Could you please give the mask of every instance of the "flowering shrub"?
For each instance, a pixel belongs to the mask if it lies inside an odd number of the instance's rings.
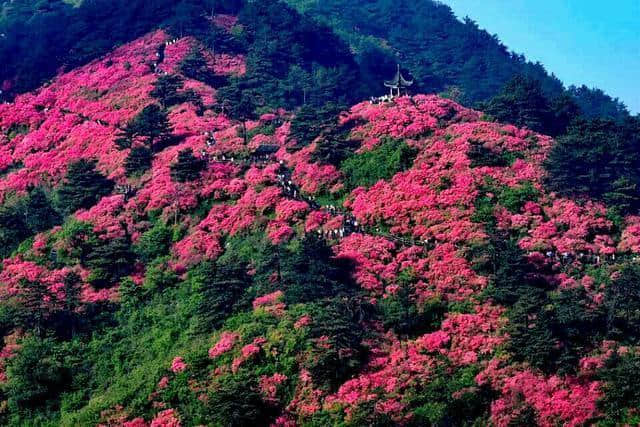
[[[287,380],[287,375],[276,373],[270,376],[262,376],[259,381],[260,387],[261,392],[265,401],[272,403],[278,403],[277,395],[279,386]]]
[[[241,395],[248,414],[261,414],[259,421],[287,427],[312,421],[325,424],[425,423],[455,420],[468,398],[498,426],[529,422],[541,425],[584,425],[600,417],[597,400],[604,398],[605,382],[596,379],[610,359],[629,350],[615,342],[599,343],[594,332],[575,350],[571,342],[551,337],[551,352],[575,351],[545,373],[520,362],[512,344],[520,336],[514,309],[492,291],[510,289],[501,269],[512,260],[492,251],[498,238],[513,243],[529,270],[514,287],[534,291],[532,300],[518,299],[529,334],[537,332],[545,314],[560,318],[576,311],[589,319],[619,303],[612,292],[621,292],[619,260],[640,252],[640,216],[618,217],[599,201],[567,199],[546,190],[543,164],[554,143],[551,138],[512,126],[482,121],[481,114],[431,94],[397,98],[391,103],[357,105],[334,119],[348,130],[349,159],[341,168],[317,159],[331,140],[322,134],[305,146],[291,135],[291,113],[276,109],[246,122],[247,141],[239,124],[220,111],[214,86],[182,75],[184,61],[195,52],[203,57],[205,71],[222,77],[247,73],[245,56],[222,52],[213,54],[191,36],[168,43],[168,35],[159,30],[113,51],[110,55],[55,78],[49,85],[0,106],[0,200],[3,209],[22,202],[33,186],[57,192],[72,162],[95,159],[97,169],[116,186],[66,218],[64,226],[49,230],[35,229],[0,268],[0,305],[12,314],[14,333],[49,326],[60,340],[68,332],[85,346],[82,328],[104,318],[131,321],[119,332],[134,352],[136,333],[146,334],[148,324],[172,327],[173,339],[152,342],[168,354],[180,354],[199,363],[187,365],[182,356],[173,359],[164,377],[133,385],[139,390],[154,390],[150,396],[135,396],[136,402],[147,401],[156,414],[129,414],[122,406],[103,411],[101,422],[135,426],[175,426],[198,423],[194,414],[231,412]],[[150,168],[128,177],[124,168],[131,149],[115,145],[122,129],[147,106],[159,102],[150,95],[162,72],[183,77],[182,98],[165,111],[172,130],[167,142],[153,150]],[[4,370],[20,354],[21,346],[6,337],[0,355],[0,381],[14,387]],[[191,152],[199,172],[186,179],[172,179],[171,172],[181,153]],[[126,264],[123,273],[99,287],[92,278],[99,266]],[[405,313],[422,320],[419,328],[404,331],[387,320]],[[235,16],[215,15],[210,23],[234,34],[240,30]],[[182,344],[209,338],[215,327],[222,331],[208,351]],[[409,154],[390,169],[371,171],[371,165],[389,166],[386,156]],[[309,234],[316,236],[328,253],[322,264],[318,247],[308,248]],[[262,146],[274,146],[274,156],[255,160]],[[573,377],[557,373],[560,363],[571,364]],[[219,322],[211,322],[210,312],[223,305]],[[81,319],[71,327],[59,327],[60,319]],[[619,310],[616,320],[635,310]],[[198,269],[210,264],[211,274]]]
[[[527,405],[535,410],[538,424],[542,426],[554,426],[560,424],[572,426],[579,426],[591,421],[598,415],[597,404],[600,394],[598,382],[585,383],[575,379],[569,378],[564,379],[554,376],[547,379],[537,376],[530,372],[521,372],[504,380],[502,391],[503,397],[494,402],[491,407],[492,421],[498,426],[507,426],[521,414]],[[519,402],[520,395],[525,401]]]
[[[166,410],[162,411],[151,421],[150,427],[180,427],[181,425],[179,419],[175,410],[171,409]]]
[[[175,357],[172,362],[171,365],[171,371],[175,373],[183,372],[187,367],[186,363],[183,361],[182,357]]]
[[[239,338],[239,337],[236,333],[223,332],[218,341],[208,352],[210,358],[215,358],[231,350]]]

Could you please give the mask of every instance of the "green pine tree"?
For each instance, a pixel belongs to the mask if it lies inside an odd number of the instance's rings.
[[[101,198],[111,193],[114,187],[114,183],[96,170],[96,162],[90,160],[82,159],[70,164],[63,182],[59,187],[57,191],[57,197],[59,208],[65,215],[69,215],[79,209],[88,208],[92,206]]]
[[[192,148],[187,148],[179,152],[177,162],[171,165],[171,176],[173,180],[182,183],[195,180],[199,178],[202,172],[206,167],[206,161],[203,159],[199,159],[194,156]]]

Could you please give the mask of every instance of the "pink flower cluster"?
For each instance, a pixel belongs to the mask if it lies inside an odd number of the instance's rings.
[[[236,373],[241,365],[247,361],[257,356],[261,351],[262,345],[266,343],[266,339],[262,337],[257,337],[250,343],[244,346],[241,350],[241,355],[233,360],[231,366],[232,372]]]
[[[224,331],[221,335],[217,343],[211,348],[210,348],[208,353],[210,358],[214,359],[223,354],[228,352],[233,349],[233,348],[240,337],[238,334]]]
[[[177,413],[174,409],[166,409],[157,414],[155,418],[151,422],[150,427],[182,427]]]
[[[473,111],[466,109],[451,101],[432,95],[420,95],[413,97],[404,97],[396,99],[394,103],[373,105],[367,102],[354,106],[349,113],[342,118],[341,122],[353,121],[358,122],[363,121],[367,123],[356,128],[355,133],[364,140],[364,147],[370,149],[378,143],[381,136],[386,135],[396,138],[414,138],[432,132],[442,124],[453,121],[472,120],[479,120],[480,114]]]
[[[71,268],[67,267],[60,269],[50,270],[31,261],[26,261],[19,257],[6,259],[3,262],[3,267],[0,273],[0,298],[4,298],[16,295],[21,295],[29,299],[29,303],[43,308],[47,307],[53,309],[60,308],[65,299],[65,279],[71,273],[75,273],[82,277],[87,277],[86,271],[76,268]],[[31,283],[39,283],[44,286],[46,292],[42,295],[31,295],[30,287],[24,287],[24,282]]]
[[[279,290],[272,293],[256,298],[253,302],[253,309],[262,309],[269,313],[279,317],[284,313],[285,305],[282,301],[284,297],[284,293]]]
[[[237,23],[238,19],[235,15],[222,14],[218,14],[213,17],[211,21],[213,25],[223,28],[229,32]]]
[[[545,378],[525,370],[505,379],[501,389],[502,397],[492,403],[491,410],[492,420],[496,426],[507,426],[527,407],[533,408],[536,412],[538,424],[545,427],[552,427],[557,425],[576,426],[584,425],[595,418],[598,414],[597,403],[602,394],[599,388],[600,384],[596,381],[592,382],[586,382],[573,378],[562,378],[555,376]]]
[[[268,376],[264,375],[260,377],[259,382],[260,391],[265,401],[271,403],[278,403],[277,395],[279,386],[287,380],[287,376],[279,373],[272,374],[274,375]]]
[[[188,365],[184,362],[183,358],[178,356],[173,359],[171,364],[171,368],[170,368],[173,373],[179,373],[185,371]]]

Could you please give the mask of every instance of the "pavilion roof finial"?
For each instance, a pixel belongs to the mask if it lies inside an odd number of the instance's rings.
[[[409,87],[413,85],[415,81],[406,79],[402,74],[400,64],[397,64],[397,71],[393,79],[384,82],[384,86],[395,89],[404,89]]]

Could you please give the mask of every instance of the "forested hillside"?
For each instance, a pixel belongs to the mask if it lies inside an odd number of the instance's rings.
[[[135,9],[140,2],[76,2],[3,2],[0,26],[20,30],[0,50],[10,101],[0,104],[0,425],[169,427],[190,426],[433,426],[462,425],[529,426],[638,425],[640,416],[640,119],[626,114],[608,118],[606,95],[588,90],[589,110],[566,91],[551,97],[545,74],[506,76],[478,111],[432,93],[362,101],[384,89],[377,81],[396,60],[394,55],[364,68],[358,36],[351,38],[275,0],[251,2],[145,1],[144,11],[114,14],[118,8]],[[52,24],[61,44],[37,55],[28,50],[50,46],[36,22]],[[380,17],[375,0],[362,12]],[[452,15],[441,5],[434,21]],[[305,1],[307,8],[331,7]],[[356,13],[345,6],[344,20]],[[391,46],[392,38],[371,45]]]
[[[215,52],[241,53],[247,56],[248,74],[240,84],[243,90],[252,90],[258,103],[283,106],[295,106],[307,101],[312,105],[323,104],[328,101],[350,103],[364,96],[356,65],[347,48],[330,30],[298,14],[280,1],[244,2],[240,0],[186,0],[122,1],[90,0],[74,2],[53,0],[37,1],[18,0],[2,2],[0,13],[0,61],[4,64],[0,71],[0,81],[5,98],[35,87],[61,71],[82,65],[118,45],[134,39],[155,28],[164,28],[174,36],[193,35]],[[215,14],[230,14],[236,16],[233,33],[210,24]]]
[[[424,93],[443,93],[457,101],[469,105],[492,98],[515,76],[520,75],[539,81],[546,97],[551,100],[565,93],[564,84],[540,63],[531,63],[521,54],[515,53],[501,43],[498,37],[478,28],[478,24],[469,18],[459,21],[445,2],[426,0],[285,0],[288,4],[335,29],[340,36],[350,44],[362,69],[362,74],[374,82],[386,77],[395,63],[399,62],[412,72],[418,83],[418,91]],[[612,99],[601,91],[584,87],[577,88],[572,87],[567,91],[586,115],[619,119],[627,114],[625,106],[616,99]]]
[[[318,1],[308,0],[285,1],[314,20],[330,26],[353,50],[353,59],[346,61],[347,51],[336,56],[334,66],[358,64],[360,69],[344,81],[341,75],[300,76],[297,69],[291,70],[289,82],[280,84],[290,91],[303,91],[321,84],[325,88],[336,82],[332,90],[354,101],[360,97],[379,93],[382,80],[389,77],[398,62],[412,72],[417,82],[417,93],[444,93],[449,97],[470,107],[496,96],[511,79],[520,75],[538,81],[550,104],[567,94],[576,103],[582,114],[589,118],[600,117],[619,120],[628,114],[623,104],[597,89],[571,87],[566,92],[561,82],[539,64],[529,63],[522,55],[513,53],[499,41],[497,37],[479,29],[473,20],[458,21],[448,6],[431,0],[410,1],[402,0],[351,1],[337,0]],[[1,89],[6,97],[35,87],[62,69],[81,65],[120,44],[133,39],[154,28],[164,27],[176,36],[193,35],[199,37],[213,48],[218,46],[230,47],[221,33],[211,34],[207,22],[214,13],[240,13],[241,24],[256,25],[242,20],[243,0],[188,0],[172,1],[42,0],[35,2],[27,0],[13,0],[0,3],[0,60],[4,65],[0,71]],[[292,45],[305,38],[304,31],[322,37],[326,30],[315,27],[282,3],[269,0],[261,3],[270,4],[278,10],[270,12],[277,20],[257,24],[276,41],[279,55],[285,52],[301,55]],[[301,33],[294,30],[288,36],[289,23],[308,27]],[[327,39],[320,43],[313,43],[314,48],[332,46],[335,42]],[[235,49],[247,49],[246,40],[232,42]],[[262,43],[255,50],[276,48]]]

